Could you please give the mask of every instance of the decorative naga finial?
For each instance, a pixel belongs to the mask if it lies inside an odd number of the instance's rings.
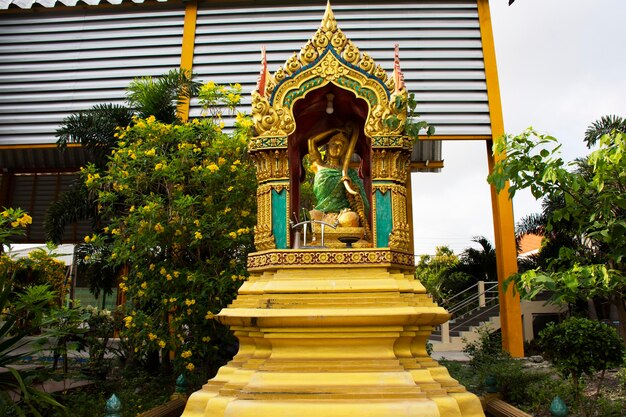
[[[260,95],[263,96],[265,95],[265,88],[267,80],[268,74],[267,62],[266,51],[265,46],[262,46],[261,55],[261,69],[257,84],[257,90]]]
[[[325,13],[322,20],[321,27],[324,31],[329,32],[334,32],[337,28],[337,23],[333,12],[331,7],[330,0],[328,0],[326,8]]]
[[[399,92],[405,88],[404,76],[400,68],[399,49],[399,44],[395,44],[394,63],[394,71],[395,93]]]

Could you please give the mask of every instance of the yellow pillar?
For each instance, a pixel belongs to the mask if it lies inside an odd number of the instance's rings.
[[[492,204],[500,298],[500,315],[503,346],[513,357],[524,357],[523,340],[523,334],[520,299],[518,294],[514,294],[511,286],[504,292],[503,283],[509,276],[517,271],[517,252],[515,240],[513,211],[512,202],[508,197],[508,184],[499,194],[491,187]],[[491,124],[492,140],[486,142],[487,148],[488,165],[491,172],[495,162],[504,156],[492,154],[492,141],[504,134],[504,128],[493,37],[488,0],[478,0],[478,9],[483,50]]]
[[[191,72],[193,68],[193,62],[195,42],[195,37],[197,14],[197,0],[193,0],[186,3],[185,8],[185,12],[183,33],[180,68]],[[188,120],[190,104],[188,99],[178,105],[177,113],[180,119],[184,121]]]

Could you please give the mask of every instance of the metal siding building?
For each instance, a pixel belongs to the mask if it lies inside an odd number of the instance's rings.
[[[22,205],[29,194],[34,195],[23,208],[32,212],[38,206],[54,199],[67,185],[68,172],[75,172],[88,158],[80,148],[69,148],[62,157],[55,147],[55,131],[63,119],[73,112],[87,109],[98,103],[124,103],[125,86],[137,76],[156,76],[181,65],[186,3],[176,1],[143,3],[138,1],[64,1],[0,0],[0,34],[0,167],[4,184],[0,190],[0,205]],[[393,67],[394,44],[399,43],[401,63],[408,89],[417,96],[419,114],[436,127],[435,138],[490,138],[491,126],[477,0],[400,2],[337,2],[332,5],[339,24],[346,35],[390,72]],[[241,1],[229,3],[200,2],[198,6],[193,53],[193,70],[199,80],[243,84],[242,110],[246,111],[258,76],[261,46],[266,46],[270,70],[274,70],[303,45],[317,28],[325,7],[324,1],[260,2]],[[416,162],[442,161],[440,142],[431,140],[416,143],[412,159]],[[40,209],[27,238],[31,241],[43,241]],[[200,107],[192,101],[189,116],[200,117]],[[81,231],[75,230],[67,239],[79,239]],[[434,170],[421,164],[421,170]]]

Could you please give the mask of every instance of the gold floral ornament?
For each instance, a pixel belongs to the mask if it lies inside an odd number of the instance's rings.
[[[354,93],[357,97],[365,99],[369,105],[369,112],[365,125],[365,133],[368,137],[402,135],[406,119],[406,109],[407,95],[399,65],[397,44],[393,77],[389,77],[385,70],[374,62],[370,56],[360,51],[339,28],[329,2],[321,24],[312,38],[305,45],[298,54],[293,54],[272,76],[268,71],[265,49],[262,50],[262,59],[261,72],[256,90],[252,94],[252,115],[257,136],[250,150],[265,142],[257,139],[266,138],[287,137],[295,131],[295,124],[293,113],[294,103],[308,92],[322,87],[330,83]]]

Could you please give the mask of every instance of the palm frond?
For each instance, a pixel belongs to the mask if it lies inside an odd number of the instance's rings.
[[[186,70],[180,69],[175,69],[157,78],[151,77],[145,77],[137,78],[130,83],[127,89],[127,101],[131,107],[135,109],[140,117],[145,118],[153,116],[158,120],[165,123],[173,123],[178,120],[177,113],[177,109],[178,105],[196,95],[201,84],[193,80],[193,74]]]
[[[97,211],[93,200],[88,191],[82,183],[78,181],[73,184],[54,202],[47,208],[45,217],[44,226],[47,240],[57,244],[62,243],[64,233],[67,226],[79,221],[89,219],[95,222],[97,218]]]
[[[607,115],[592,123],[587,129],[585,133],[584,140],[588,148],[590,148],[598,142],[603,135],[610,134],[614,131],[623,133],[626,132],[626,119],[615,115]]]
[[[132,110],[124,106],[111,104],[99,104],[88,110],[72,114],[64,119],[56,133],[57,140],[57,144],[60,148],[64,148],[70,143],[79,143],[91,152],[98,166],[103,166],[106,162],[110,149],[116,144],[116,139],[114,135],[118,126],[124,127],[131,123],[133,114]]]

